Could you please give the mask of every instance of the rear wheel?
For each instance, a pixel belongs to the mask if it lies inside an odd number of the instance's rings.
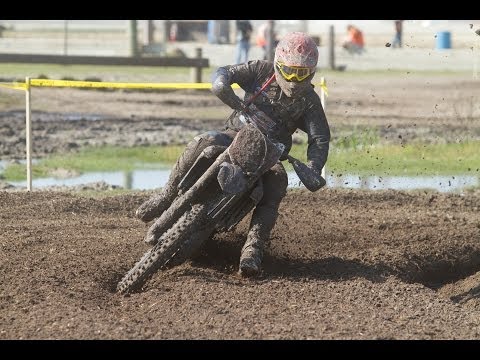
[[[163,234],[156,245],[146,252],[142,257],[117,285],[117,292],[124,293],[132,292],[141,288],[146,281],[158,270],[167,267],[181,264],[190,258],[210,235],[213,230],[208,229],[207,213],[205,205],[198,204],[193,206],[191,210],[182,215],[175,225]]]

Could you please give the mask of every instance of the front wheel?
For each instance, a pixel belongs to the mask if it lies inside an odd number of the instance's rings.
[[[120,293],[125,293],[132,292],[138,289],[159,269],[181,264],[190,258],[210,235],[213,230],[208,229],[207,222],[207,211],[205,205],[197,204],[184,214],[180,218],[170,229],[163,234],[156,245],[146,252],[143,256],[118,284],[116,289]]]

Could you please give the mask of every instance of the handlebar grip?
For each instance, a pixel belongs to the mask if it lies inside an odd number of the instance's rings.
[[[309,191],[314,192],[326,185],[326,180],[322,176],[317,174],[311,169],[306,165],[299,160],[295,158],[290,155],[287,155],[287,159],[292,165],[299,178],[301,181]]]

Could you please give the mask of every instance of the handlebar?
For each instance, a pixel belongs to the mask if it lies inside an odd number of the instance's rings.
[[[251,104],[246,105],[243,101],[244,106],[243,110],[240,111],[241,115],[239,116],[240,120],[246,123],[251,123],[261,131],[268,137],[276,131],[277,131],[277,123],[268,116],[262,111],[258,110],[255,105]],[[297,175],[301,181],[309,191],[314,192],[326,185],[326,180],[320,175],[316,173],[306,165],[299,160],[290,155],[287,155],[287,159],[292,165]],[[242,120],[242,113],[244,117]]]
[[[292,165],[297,175],[301,181],[309,191],[314,192],[326,185],[326,180],[322,176],[317,174],[311,169],[306,165],[299,160],[295,158],[290,155],[287,155],[287,159]]]

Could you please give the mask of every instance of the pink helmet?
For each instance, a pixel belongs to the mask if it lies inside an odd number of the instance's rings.
[[[292,32],[283,37],[278,44],[275,50],[274,65],[277,82],[288,97],[293,97],[303,92],[310,85],[310,81],[313,77],[315,73],[318,61],[318,49],[316,44],[313,39],[303,32]]]
[[[314,68],[317,66],[318,58],[318,49],[316,44],[313,39],[303,32],[292,32],[283,37],[276,47],[275,54],[275,61],[279,61],[289,66]]]

